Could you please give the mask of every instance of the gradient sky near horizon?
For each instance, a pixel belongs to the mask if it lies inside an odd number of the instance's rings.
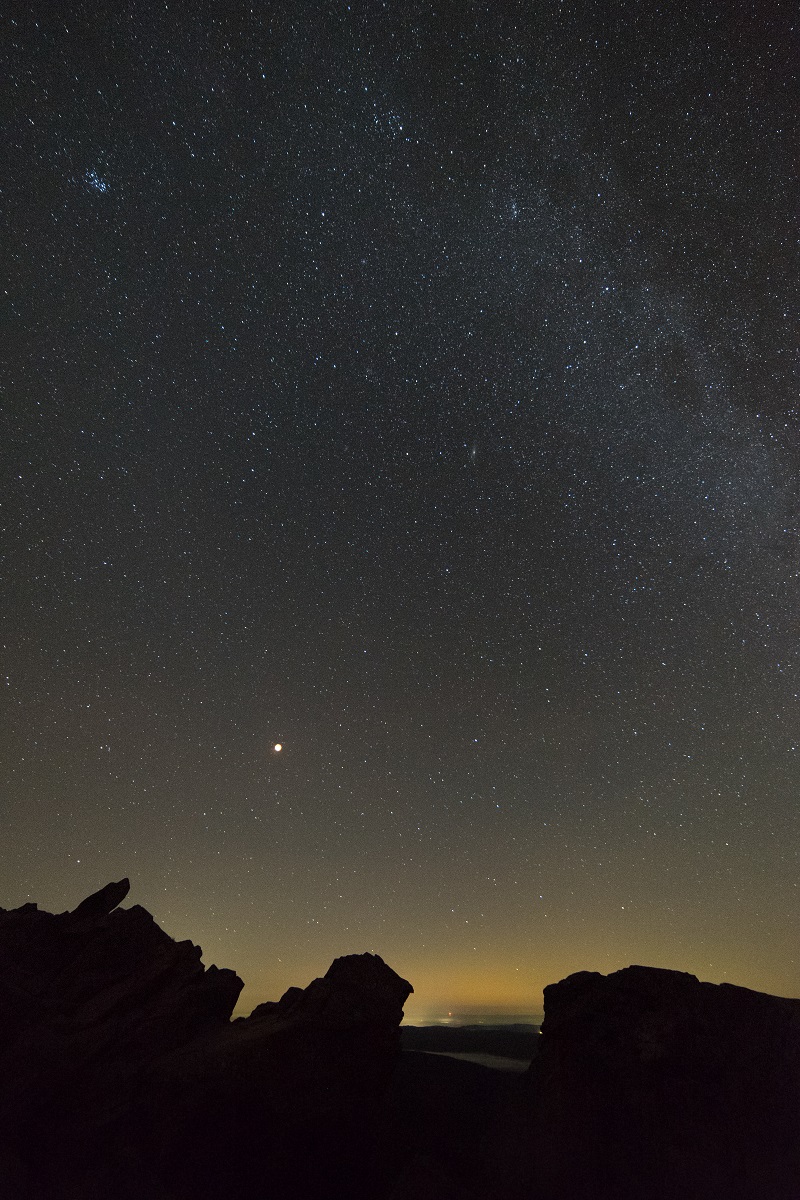
[[[322,974],[336,954],[376,950],[417,989],[406,1011],[421,1021],[449,1010],[540,1013],[542,986],[578,969],[614,970],[635,961],[800,996],[798,865],[800,749],[796,204],[793,4],[674,5],[525,3],[143,2],[98,6],[66,2],[13,8],[4,31],[7,254],[2,406],[0,904],[69,908],[110,879],[131,876],[131,899],[245,979],[244,1009]]]

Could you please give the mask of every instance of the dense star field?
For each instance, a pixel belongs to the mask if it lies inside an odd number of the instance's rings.
[[[417,1021],[447,1010],[539,1013],[542,986],[572,971],[651,963],[783,994],[800,995],[797,798],[800,775],[797,350],[792,5],[612,6],[541,3],[136,3],[21,5],[4,30],[7,289],[2,430],[2,907],[33,901],[59,911],[121,875],[166,929],[245,977],[244,1010],[324,971],[334,955],[373,949],[416,986],[406,1012]]]

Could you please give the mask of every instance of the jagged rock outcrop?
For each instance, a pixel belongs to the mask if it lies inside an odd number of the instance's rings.
[[[74,911],[53,915],[30,904],[9,912],[0,909],[0,1017],[4,1054],[12,1053],[29,1034],[38,1039],[49,1029],[76,1059],[85,1057],[82,1041],[90,1039],[92,1057],[107,1053],[152,1055],[228,1022],[243,984],[233,971],[202,967],[200,948],[187,941],[177,943],[161,930],[144,907],[116,908],[129,891],[128,879],[108,885],[82,902]]]
[[[383,1096],[396,1063],[403,1004],[411,989],[377,955],[363,954],[336,959],[324,977],[313,981],[306,989],[291,988],[279,1002],[265,1004],[203,1044],[200,1055],[192,1044],[159,1062],[148,1079],[148,1091],[157,1097],[152,1135],[166,1147],[165,1174],[177,1200],[230,1195],[232,1169],[227,1147],[236,1143],[236,1195],[253,1195],[299,1197],[377,1197],[386,1179],[380,1147],[386,1136],[376,1102]],[[171,1169],[169,1161],[181,1163],[180,1173]]]
[[[497,1196],[509,1200],[738,1200],[796,1200],[800,1195],[800,1003],[725,984],[700,983],[693,975],[635,965],[608,976],[583,971],[545,989],[545,1014],[539,1053],[523,1083],[523,1090],[490,1143],[489,1167]]]
[[[0,1194],[6,1200],[59,1200],[173,1200],[253,1196],[367,1196],[381,1180],[368,1138],[375,1106],[395,1062],[403,1003],[412,989],[375,955],[337,958],[326,975],[303,990],[294,987],[276,1004],[263,1005],[246,1020],[229,1020],[243,983],[232,971],[203,967],[200,949],[189,942],[175,943],[142,907],[118,908],[130,888],[126,879],[106,886],[68,913],[49,914],[32,905],[0,913]]]

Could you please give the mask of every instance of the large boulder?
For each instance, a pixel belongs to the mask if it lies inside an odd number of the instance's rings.
[[[412,988],[375,955],[358,955],[337,959],[326,975],[303,990],[294,987],[276,1004],[262,1005],[248,1020],[230,1021],[243,982],[231,971],[202,966],[200,949],[189,942],[175,943],[142,907],[118,908],[130,885],[124,880],[107,885],[70,912],[50,915],[31,904],[0,914],[0,1195],[6,1200],[173,1200],[201,1197],[366,1196],[382,1183],[369,1139],[373,1116],[396,1059],[402,1006]]]
[[[50,915],[31,903],[13,911],[0,910],[0,1128],[10,1141],[40,1159],[43,1139],[49,1145],[78,1143],[106,1128],[111,1111],[128,1101],[141,1066],[169,1050],[227,1025],[243,983],[232,971],[202,966],[200,949],[188,941],[177,943],[161,930],[143,907],[116,908],[130,887],[124,879],[85,899],[74,911]]]
[[[796,1200],[800,1195],[800,1001],[774,997],[731,985],[702,983],[690,974],[633,965],[608,976],[583,971],[545,989],[545,1014],[539,1051],[513,1108],[494,1137],[489,1156],[496,1195],[513,1200],[746,1200]]]
[[[379,1104],[388,1087],[399,1053],[399,1031],[403,1003],[412,989],[376,955],[364,954],[337,958],[323,978],[314,980],[306,989],[292,988],[276,1003],[268,1003],[201,1044],[186,1045],[156,1064],[147,1082],[147,1091],[158,1099],[150,1110],[154,1123],[147,1140],[160,1146],[164,1176],[177,1200],[205,1197],[315,1197],[376,1200],[387,1181],[385,1116]]]

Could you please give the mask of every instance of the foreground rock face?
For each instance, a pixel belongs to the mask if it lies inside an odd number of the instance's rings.
[[[325,975],[236,1021],[230,1019],[242,984],[234,972],[203,967],[199,947],[170,939],[141,907],[120,909],[129,881],[108,884],[71,912],[53,915],[31,906],[0,914],[0,1200],[372,1200],[714,1200],[798,1200],[800,1196],[800,1003],[667,971],[634,966],[609,976],[582,972],[546,989],[540,1050],[528,1073],[492,1090],[477,1066],[420,1055],[386,1092],[397,1060],[400,1019],[410,986],[373,954],[337,958]],[[479,1150],[491,1110],[501,1113]]]
[[[721,1200],[796,1200],[800,1195],[800,1001],[773,997],[733,986],[702,983],[690,974],[635,966],[608,976],[581,972],[545,989],[545,1013],[540,1050],[509,1118],[495,1136],[489,1155],[497,1195],[522,1200]]]
[[[276,1004],[262,1005],[248,1020],[229,1021],[243,982],[231,971],[202,966],[200,949],[189,942],[174,943],[142,908],[118,909],[130,886],[125,879],[96,892],[71,913],[49,914],[32,905],[0,914],[0,1194],[6,1200],[108,1200],[179,1200],[202,1197],[374,1195],[382,1183],[370,1136],[375,1108],[395,1062],[402,1005],[412,989],[375,955],[338,958],[325,976],[303,990],[294,987]]]
[[[176,943],[158,927],[148,912],[140,906],[114,911],[129,890],[128,879],[107,886],[82,902],[74,912],[55,915],[40,911],[33,903],[11,912],[0,910],[0,1021],[5,1053],[18,1054],[27,1037],[42,1038],[45,1027],[78,1057],[84,1050],[104,1054],[145,1056],[186,1041],[228,1022],[243,984],[233,971],[202,967],[200,948],[189,942]]]

